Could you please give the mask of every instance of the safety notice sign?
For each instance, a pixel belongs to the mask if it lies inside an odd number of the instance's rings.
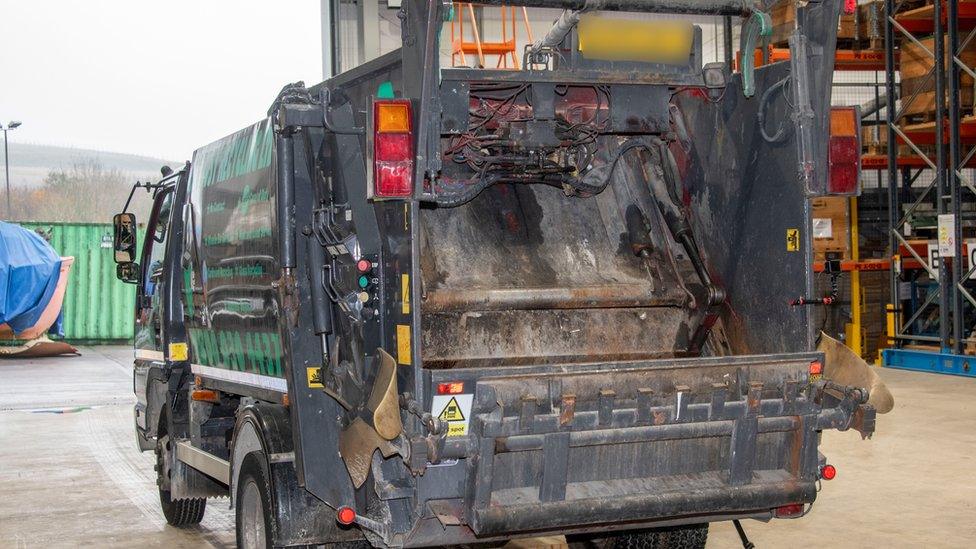
[[[455,394],[453,395],[434,395],[432,401],[432,414],[439,419],[448,423],[448,429],[447,436],[462,436],[467,434],[469,424],[474,394]]]

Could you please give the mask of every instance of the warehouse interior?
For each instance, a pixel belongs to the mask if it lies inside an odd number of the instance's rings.
[[[290,243],[284,236],[271,253],[217,241],[236,254],[256,257],[281,253],[280,263],[272,263],[281,270],[266,286],[284,296],[279,302],[260,294],[234,294],[259,276],[245,273],[233,262],[212,258],[202,277],[194,272],[195,255],[178,247],[204,237],[211,219],[226,215],[231,221],[219,221],[239,232],[241,241],[258,240],[260,223],[295,215],[314,196],[298,190],[304,180],[292,174],[289,186],[280,186],[287,173],[301,173],[302,166],[314,164],[318,137],[293,146],[306,128],[323,126],[321,143],[336,142],[328,160],[338,165],[354,165],[363,178],[379,177],[381,146],[375,145],[371,127],[402,122],[411,138],[427,109],[437,107],[432,121],[451,113],[447,95],[425,96],[427,104],[403,90],[426,90],[472,72],[490,83],[471,94],[471,129],[497,132],[474,148],[459,131],[449,137],[463,169],[471,168],[483,178],[494,162],[479,160],[496,142],[510,137],[494,126],[497,113],[512,113],[512,124],[532,122],[542,96],[520,97],[529,87],[520,81],[550,83],[542,73],[577,62],[577,53],[550,47],[552,66],[538,71],[531,55],[567,15],[575,12],[577,26],[582,13],[627,3],[557,0],[486,1],[485,3],[429,2],[440,14],[437,51],[424,53],[437,58],[440,67],[431,83],[411,82],[375,87],[371,78],[396,71],[378,64],[395,58],[421,23],[403,5],[427,4],[418,0],[321,0],[302,4],[302,18],[316,18],[320,30],[321,80],[338,82],[331,86],[315,87],[316,81],[285,86],[262,122],[198,150],[184,168],[174,164],[147,181],[144,178],[117,211],[123,212],[99,222],[20,217],[10,214],[10,170],[17,167],[18,157],[7,153],[7,215],[1,224],[3,241],[0,249],[0,547],[400,547],[400,546],[459,546],[459,547],[708,547],[709,548],[806,546],[851,547],[971,547],[976,542],[976,528],[969,514],[976,475],[971,474],[970,449],[976,445],[976,0],[788,0],[768,2],[714,2],[734,6],[748,15],[701,15],[692,8],[682,15],[621,10],[612,14],[613,25],[690,23],[701,54],[693,60],[700,76],[709,67],[723,69],[723,95],[700,85],[701,102],[722,103],[728,94],[743,93],[741,101],[762,102],[758,120],[765,143],[794,170],[782,179],[783,188],[795,189],[804,220],[774,234],[735,234],[726,250],[714,250],[708,243],[686,244],[683,230],[673,230],[666,211],[657,226],[671,232],[660,241],[681,251],[666,256],[677,274],[701,277],[702,285],[677,283],[693,303],[699,286],[712,292],[708,268],[717,286],[734,284],[728,273],[755,272],[769,258],[754,242],[770,242],[776,253],[788,252],[783,263],[769,266],[770,273],[802,271],[792,301],[780,304],[790,321],[769,315],[767,322],[781,324],[769,332],[793,331],[772,343],[773,335],[763,342],[762,352],[716,352],[718,336],[702,326],[707,353],[685,340],[698,341],[697,332],[643,337],[687,342],[687,352],[650,357],[717,368],[719,358],[738,359],[737,366],[725,374],[723,384],[702,373],[712,394],[691,396],[699,388],[676,372],[673,380],[652,384],[640,376],[653,374],[641,369],[650,355],[595,348],[616,345],[614,336],[586,340],[591,360],[581,362],[586,368],[626,362],[620,371],[635,377],[616,380],[604,378],[591,403],[582,396],[589,390],[583,380],[555,381],[548,377],[536,392],[545,397],[511,397],[536,386],[533,377],[548,366],[558,369],[561,359],[539,360],[532,352],[557,345],[543,335],[548,325],[536,320],[539,338],[509,352],[498,340],[518,337],[514,315],[493,328],[506,336],[497,339],[464,331],[468,322],[479,327],[493,313],[516,301],[561,299],[541,292],[520,298],[503,289],[476,290],[465,296],[443,280],[459,280],[449,267],[470,263],[471,274],[484,262],[494,279],[508,279],[538,259],[464,249],[472,243],[461,240],[458,251],[431,259],[421,249],[441,231],[448,232],[466,220],[455,216],[416,229],[412,226],[424,208],[437,211],[437,203],[420,206],[423,177],[405,194],[389,195],[400,202],[384,202],[382,193],[371,188],[361,203],[380,206],[376,231],[383,233],[382,256],[358,252],[361,244],[365,250],[370,237],[361,237],[362,243],[341,232],[366,206],[344,210],[345,220],[340,219],[340,209],[312,209],[305,226],[292,218],[290,228],[309,248],[297,246],[297,262],[287,263]],[[667,483],[646,483],[646,492],[674,490],[682,481],[683,499],[697,503],[669,515],[666,508],[653,524],[630,513],[625,507],[637,500],[628,491],[625,496],[604,496],[591,522],[565,523],[577,514],[563,506],[547,518],[555,527],[527,522],[521,529],[489,531],[487,516],[518,522],[502,503],[528,511],[553,513],[553,501],[570,504],[566,476],[571,477],[575,459],[557,457],[559,447],[567,454],[609,436],[619,447],[631,444],[655,428],[672,428],[671,434],[652,434],[648,437],[672,453],[684,449],[686,455],[667,456],[661,466],[682,470],[680,463],[721,462],[734,480],[736,454],[744,451],[736,442],[746,436],[729,417],[726,431],[714,409],[738,410],[757,423],[746,446],[755,460],[779,448],[766,437],[782,430],[793,455],[776,458],[778,466],[768,470],[791,469],[813,489],[813,501],[791,495],[798,503],[736,505],[745,499],[749,481],[737,493],[733,480],[731,503],[715,510],[705,496],[713,487],[691,472],[674,473]],[[827,51],[833,55],[828,112],[816,112],[829,130],[819,162],[832,179],[854,168],[856,175],[848,187],[811,193],[792,179],[801,180],[803,162],[796,170],[797,155],[805,149],[792,149],[794,131],[801,142],[799,92],[783,92],[784,103],[776,105],[790,147],[779,147],[766,133],[775,123],[763,119],[766,101],[775,101],[776,87],[794,90],[790,75],[807,68],[791,56],[800,51],[822,69],[825,50],[816,44],[809,52],[796,36],[810,24],[821,5],[837,6],[836,49]],[[319,317],[296,303],[317,305],[316,283],[326,292],[322,302],[332,299],[337,319],[351,307],[385,321],[386,308],[419,325],[421,307],[432,309],[423,320],[448,324],[457,312],[461,328],[450,333],[451,342],[433,338],[402,319],[376,341],[382,341],[375,363],[370,357],[366,362],[375,372],[363,378],[326,375],[331,370],[341,373],[362,365],[331,360],[351,345],[352,352],[368,353],[319,326]],[[665,255],[649,251],[657,244],[626,240],[633,231],[630,213],[615,222],[622,227],[595,231],[621,250],[601,249],[591,236],[566,236],[565,254],[537,251],[551,266],[600,264],[604,254],[622,253],[641,262],[638,274],[659,275],[653,261]],[[252,420],[255,424],[291,422],[286,432],[300,432],[299,419],[349,414],[340,437],[322,432],[315,443],[276,445],[240,426]],[[232,324],[188,324],[184,340],[163,339],[173,328],[153,325],[150,310],[163,300],[146,288],[158,285],[169,299],[180,302],[187,319],[225,307]],[[252,359],[277,369],[281,388],[233,396],[234,383],[206,381],[215,364],[197,357],[209,353],[212,360],[241,361],[233,382],[247,384]],[[236,477],[255,461],[235,456],[234,445],[252,439],[268,458],[256,480],[265,479],[269,489],[258,497],[257,514],[246,514],[248,477]],[[325,448],[330,475],[353,479],[340,504],[320,498],[314,487],[329,484],[305,468],[312,448]],[[249,326],[247,312],[260,307],[292,322],[251,349],[251,334],[227,335],[228,327]],[[777,298],[784,285],[760,279],[740,286],[770,287],[767,296],[750,294],[750,304],[719,318],[715,331],[736,337],[739,327],[757,316],[748,306]],[[203,419],[186,420],[185,433],[178,434],[173,416],[161,418],[172,432],[148,426],[152,398],[162,399],[164,411],[177,409],[181,397],[191,419],[200,407],[207,406]],[[194,194],[223,183],[246,179],[244,199],[224,212],[224,202],[205,200],[205,207],[197,211]],[[349,254],[354,291],[348,296],[336,289],[342,280],[337,265],[316,270],[311,259],[316,240],[323,248],[315,254]],[[754,356],[779,354],[777,363],[800,363],[801,385],[791,397],[796,382],[783,376],[757,381],[767,365],[749,362]],[[258,166],[277,178],[269,197],[250,177],[246,148],[266,143],[269,159]],[[464,494],[462,499],[423,499],[449,487],[419,488],[424,478],[433,478],[462,461],[471,477],[442,477]],[[612,86],[598,80],[613,71],[585,73],[593,82],[575,83],[592,89],[597,101],[590,122],[599,120],[604,95],[609,104]],[[803,423],[799,410],[790,415],[791,398],[822,407],[822,418],[837,410],[817,428]],[[596,469],[611,468],[631,459],[654,461],[647,452],[571,454],[597,456]],[[240,277],[218,291],[228,292],[222,301],[205,301],[202,313],[195,293],[215,292],[210,288],[223,269]],[[743,90],[752,71],[783,71],[788,75],[772,87],[760,77],[758,94],[750,98]],[[707,446],[680,446],[686,442],[678,429],[694,429],[699,437],[731,442],[712,458]],[[187,364],[187,371],[152,386],[153,376],[161,375],[133,363]],[[486,452],[496,456],[539,451],[524,461],[497,461],[495,482],[506,486],[492,491],[491,469],[481,466]],[[396,536],[398,506],[388,501],[424,502],[417,511],[402,511],[417,523]],[[629,140],[636,131],[625,132],[615,144],[621,151],[606,157],[608,182],[627,148],[640,148]],[[423,377],[411,377],[405,370],[420,369],[421,345],[442,354]],[[322,348],[315,363],[297,346],[279,351],[302,333]],[[172,470],[189,470],[185,499],[170,498]],[[585,312],[599,309],[601,300],[628,300],[628,295],[574,297]],[[674,148],[690,150],[674,120],[660,134]],[[518,206],[501,221],[511,227],[530,214],[526,203],[545,210],[533,199]],[[673,203],[689,211],[700,204],[697,189],[686,189]],[[385,436],[380,410],[385,402],[396,418],[396,436]],[[622,321],[616,328],[609,319],[599,330],[633,342],[635,337]],[[454,350],[482,337],[481,345],[490,349],[474,359]],[[558,200],[593,198],[568,184],[545,184],[562,189]],[[401,118],[382,118],[377,101],[406,106]],[[172,233],[160,228],[160,210],[187,225]],[[357,421],[370,432],[354,445],[343,438]],[[308,543],[295,542],[307,531],[339,532],[328,544],[313,535]],[[591,416],[599,434],[585,442],[578,422]],[[315,165],[331,190],[334,181],[346,181],[347,172],[326,175],[323,165]],[[245,414],[242,409],[278,406],[284,415]],[[613,90],[641,82],[643,67],[628,73],[631,82],[615,81]],[[149,200],[144,213],[126,218],[130,201]],[[261,202],[284,201],[290,188],[294,204],[261,211]],[[20,122],[1,119],[5,146]],[[151,270],[173,263],[171,280],[151,277]],[[567,304],[557,322],[558,327],[576,326]],[[476,508],[469,500],[483,496],[480,484],[487,477],[486,508]],[[408,438],[405,425],[424,426],[427,437]],[[298,477],[291,468],[285,486],[279,483],[282,468],[300,462]],[[309,512],[308,523],[293,527],[282,521]],[[368,449],[359,472],[347,456]],[[416,485],[382,477],[404,472],[418,481]],[[565,42],[583,50],[573,29],[560,35]],[[452,364],[467,361],[474,366],[456,368],[471,371],[452,379]],[[408,159],[409,169],[421,174],[423,155]],[[758,466],[745,474],[758,483],[768,471]],[[715,268],[716,258],[751,267]],[[437,275],[421,282],[421,273],[437,262]],[[551,88],[573,98],[572,85],[554,84]],[[212,160],[219,167],[194,173],[192,167]],[[193,185],[194,177],[211,178],[191,192],[179,185]],[[813,433],[813,448],[799,441],[805,428]],[[545,493],[562,467],[562,486],[556,481],[555,495]],[[597,161],[598,154],[578,162],[574,174],[585,172],[582,165]],[[532,431],[551,419],[558,432]],[[368,95],[367,108],[356,109],[357,94]],[[327,102],[337,96],[350,102],[332,109]],[[718,143],[727,135],[718,130],[704,141]],[[517,485],[520,473],[533,479],[527,489]],[[401,265],[416,263],[411,275],[398,273]],[[418,404],[425,383],[435,392]],[[670,85],[675,96],[694,85]],[[329,407],[313,407],[318,398],[331,398]],[[573,132],[586,121],[562,122]],[[458,303],[476,303],[476,312],[466,311]],[[699,230],[703,222],[695,218],[687,232]],[[614,71],[633,60],[612,60]],[[602,201],[596,216],[611,217]],[[410,455],[395,451],[398,442],[410,448]],[[680,154],[681,177],[691,177]],[[714,168],[717,174],[739,170],[731,166]],[[364,157],[352,152],[363,138]],[[489,199],[465,199],[480,208]],[[491,224],[488,217],[472,215],[477,223]],[[482,406],[499,405],[493,413],[482,413]],[[132,246],[123,250],[119,239],[129,238]],[[326,231],[318,231],[319,216],[326,220]],[[689,3],[660,0],[672,8]],[[501,375],[490,383],[476,376]],[[466,238],[491,232],[460,232]],[[625,388],[632,384],[633,410]],[[562,374],[571,373],[577,364],[563,366]],[[228,135],[232,127],[217,130],[215,136]],[[504,207],[508,198],[489,195]],[[768,216],[775,219],[780,214],[774,204]],[[801,474],[805,461],[814,477]],[[748,21],[757,17],[759,31],[750,27]],[[201,369],[190,369],[190,362],[200,359]],[[402,459],[398,469],[382,464]],[[466,95],[462,109],[467,120],[469,107]],[[537,291],[529,275],[523,285]],[[679,99],[664,107],[676,112]],[[398,249],[411,239],[424,242]],[[758,249],[754,261],[742,255]],[[258,269],[261,258],[243,268]],[[778,409],[766,402],[771,391]],[[754,208],[771,204],[755,198]],[[389,496],[418,488],[417,494]],[[512,479],[497,471],[510,467]],[[585,139],[573,133],[574,147]],[[145,337],[157,342],[150,352]],[[174,502],[205,502],[173,507]],[[618,509],[619,523],[607,509]],[[495,438],[486,435],[497,422]],[[438,303],[434,298],[456,292]],[[371,498],[382,500],[381,512]],[[735,212],[749,209],[747,200]],[[426,137],[436,147],[437,135]],[[571,218],[587,225],[585,216]],[[377,389],[384,380],[386,396]],[[297,378],[308,387],[295,387]],[[202,445],[193,446],[190,441],[204,440]],[[413,35],[411,45],[424,37]],[[661,161],[667,179],[668,163]],[[159,199],[170,193],[172,202]]]

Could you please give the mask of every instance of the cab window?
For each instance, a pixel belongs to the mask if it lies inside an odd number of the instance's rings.
[[[159,197],[149,229],[149,237],[146,242],[148,255],[143,272],[144,295],[153,296],[157,285],[162,275],[163,264],[169,233],[169,228],[174,194],[171,190],[166,192],[163,196]]]

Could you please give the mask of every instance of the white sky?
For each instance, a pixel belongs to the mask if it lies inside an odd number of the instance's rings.
[[[23,126],[9,133],[11,142],[61,145],[139,154],[179,161],[189,159],[194,149],[262,118],[283,84],[303,79],[308,86],[321,80],[319,0],[256,0],[0,0],[0,121],[22,120]]]

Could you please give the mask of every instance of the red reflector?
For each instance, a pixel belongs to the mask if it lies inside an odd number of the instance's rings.
[[[357,263],[357,270],[362,273],[368,272],[372,267],[372,263],[367,259],[360,259]]]
[[[819,361],[814,361],[810,363],[809,372],[812,375],[821,375],[823,372],[823,364]]]
[[[858,138],[854,136],[830,136],[829,141],[829,168],[828,191],[832,194],[854,194],[858,190],[860,144]]]
[[[837,473],[836,468],[832,465],[823,465],[820,472],[821,476],[824,480],[831,480],[835,478]]]
[[[341,524],[346,525],[350,525],[355,521],[356,515],[355,511],[349,507],[340,507],[337,512],[337,521]]]
[[[786,518],[798,516],[803,514],[804,506],[801,502],[795,504],[791,504],[779,507],[774,510],[774,515],[778,518]]]
[[[463,382],[449,382],[445,383],[439,383],[437,389],[437,393],[441,395],[448,394],[459,394],[463,393],[464,387]]]

